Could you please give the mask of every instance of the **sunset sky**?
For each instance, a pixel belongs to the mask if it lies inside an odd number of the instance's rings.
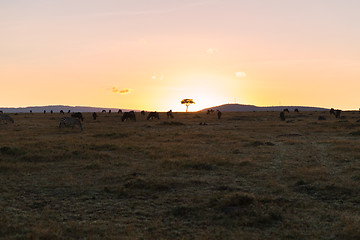
[[[44,0],[0,0],[0,80],[1,86],[0,107],[11,107],[57,105],[106,107],[129,109],[167,111],[185,111],[186,107],[179,102],[185,98],[193,98],[196,104],[189,107],[190,111],[228,103],[252,104],[257,106],[294,105],[347,109],[360,109],[360,0],[196,0]]]

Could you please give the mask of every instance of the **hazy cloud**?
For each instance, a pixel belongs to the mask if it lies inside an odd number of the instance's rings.
[[[117,93],[119,91],[117,87],[115,85],[113,88],[112,86],[112,91],[113,93]]]
[[[131,90],[132,89],[124,88],[120,90],[119,93],[122,94],[130,94]]]
[[[237,72],[236,71],[235,76],[239,78],[243,78],[247,76],[248,75],[244,72]]]
[[[151,77],[153,80],[160,80],[161,81],[165,79],[163,78],[165,78],[163,74],[162,74],[158,76],[154,75]]]
[[[120,90],[118,87],[114,86],[115,87],[112,87],[111,91],[114,93],[126,94],[130,94],[132,90],[128,88],[124,88]]]
[[[210,48],[206,50],[206,53],[210,55],[215,55],[213,54],[217,53],[217,49],[213,48]]]

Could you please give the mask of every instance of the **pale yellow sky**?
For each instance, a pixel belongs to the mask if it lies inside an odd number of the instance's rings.
[[[5,0],[0,2],[0,78],[1,86],[0,107],[12,107],[61,104],[75,106],[92,106],[165,111],[185,111],[185,107],[179,103],[183,98],[193,98],[196,104],[189,107],[190,111],[232,102],[262,106],[291,105],[330,107],[345,109],[359,109],[358,92],[360,88],[360,28],[359,1],[352,0],[342,1],[338,0],[296,1],[280,0],[276,1],[258,0],[251,1],[233,0],[176,1],[162,0],[108,1],[78,0],[37,0],[31,1]]]

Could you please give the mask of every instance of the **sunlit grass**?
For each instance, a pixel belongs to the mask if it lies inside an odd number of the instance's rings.
[[[358,211],[360,170],[358,133],[360,129],[353,113],[347,117],[346,121],[328,117],[326,121],[318,121],[316,112],[303,113],[289,116],[290,122],[281,122],[277,112],[224,113],[220,121],[215,116],[198,113],[174,113],[175,119],[167,120],[165,113],[160,113],[160,120],[147,121],[139,115],[137,122],[121,122],[119,114],[100,114],[95,122],[89,113],[84,113],[83,131],[77,128],[58,129],[60,114],[24,114],[12,115],[15,124],[0,125],[0,236],[7,239],[230,239],[357,239],[359,219]]]

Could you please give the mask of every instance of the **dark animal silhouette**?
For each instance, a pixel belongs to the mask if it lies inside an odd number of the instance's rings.
[[[212,114],[210,113],[214,113],[214,110],[212,109],[208,110],[207,111],[207,115]]]
[[[64,111],[62,110],[60,110],[60,114],[64,114]]]
[[[121,118],[122,122],[124,122],[126,120],[132,120],[136,122],[136,116],[134,111],[129,111],[131,112],[124,112]]]
[[[1,115],[3,112],[1,109],[0,111]]]
[[[217,116],[219,120],[220,120],[220,119],[222,115],[221,111],[217,110]]]
[[[45,113],[43,114],[46,114],[46,110],[42,111]]]
[[[342,111],[337,109],[336,111],[334,108],[331,108],[329,112],[331,112],[329,113],[333,115],[337,118],[340,118],[341,117],[341,113]]]
[[[92,116],[94,121],[95,119],[96,121],[97,116],[96,112],[93,112]]]
[[[171,118],[173,119],[174,117],[172,113],[172,110],[171,110],[167,112],[167,117],[168,119]]]
[[[14,123],[13,117],[12,119],[10,116],[9,116],[5,114],[1,113],[0,116],[0,123],[6,123],[4,124],[10,123]]]
[[[106,110],[102,110],[102,113],[106,113]]]
[[[284,111],[282,112],[288,112],[289,114],[289,110],[287,108],[282,110]]]
[[[84,120],[84,119],[81,112],[75,112],[77,113],[73,113],[72,112],[71,117],[76,118],[77,118],[82,121]]]
[[[142,111],[141,112],[141,116],[145,116],[145,114],[146,114],[144,110]]]
[[[81,123],[78,118],[70,117],[62,117],[60,121],[59,128],[66,127],[70,127],[74,128],[75,124],[76,125],[82,130],[83,130],[82,127]]]
[[[295,112],[299,112],[299,110],[297,109],[294,110]]]
[[[122,113],[122,110],[120,108],[118,111],[118,114]]]
[[[109,114],[111,114],[111,110],[109,110]]]
[[[53,110],[51,110],[50,113],[53,114]]]
[[[33,113],[31,109],[30,111],[31,115]]]
[[[70,112],[70,110],[68,110],[68,115]]]
[[[155,118],[159,119],[159,113],[157,112],[150,112],[148,115],[147,120],[150,120],[151,118],[151,120]]]
[[[280,119],[283,121],[285,121],[285,116],[284,111],[282,112],[280,112]]]

